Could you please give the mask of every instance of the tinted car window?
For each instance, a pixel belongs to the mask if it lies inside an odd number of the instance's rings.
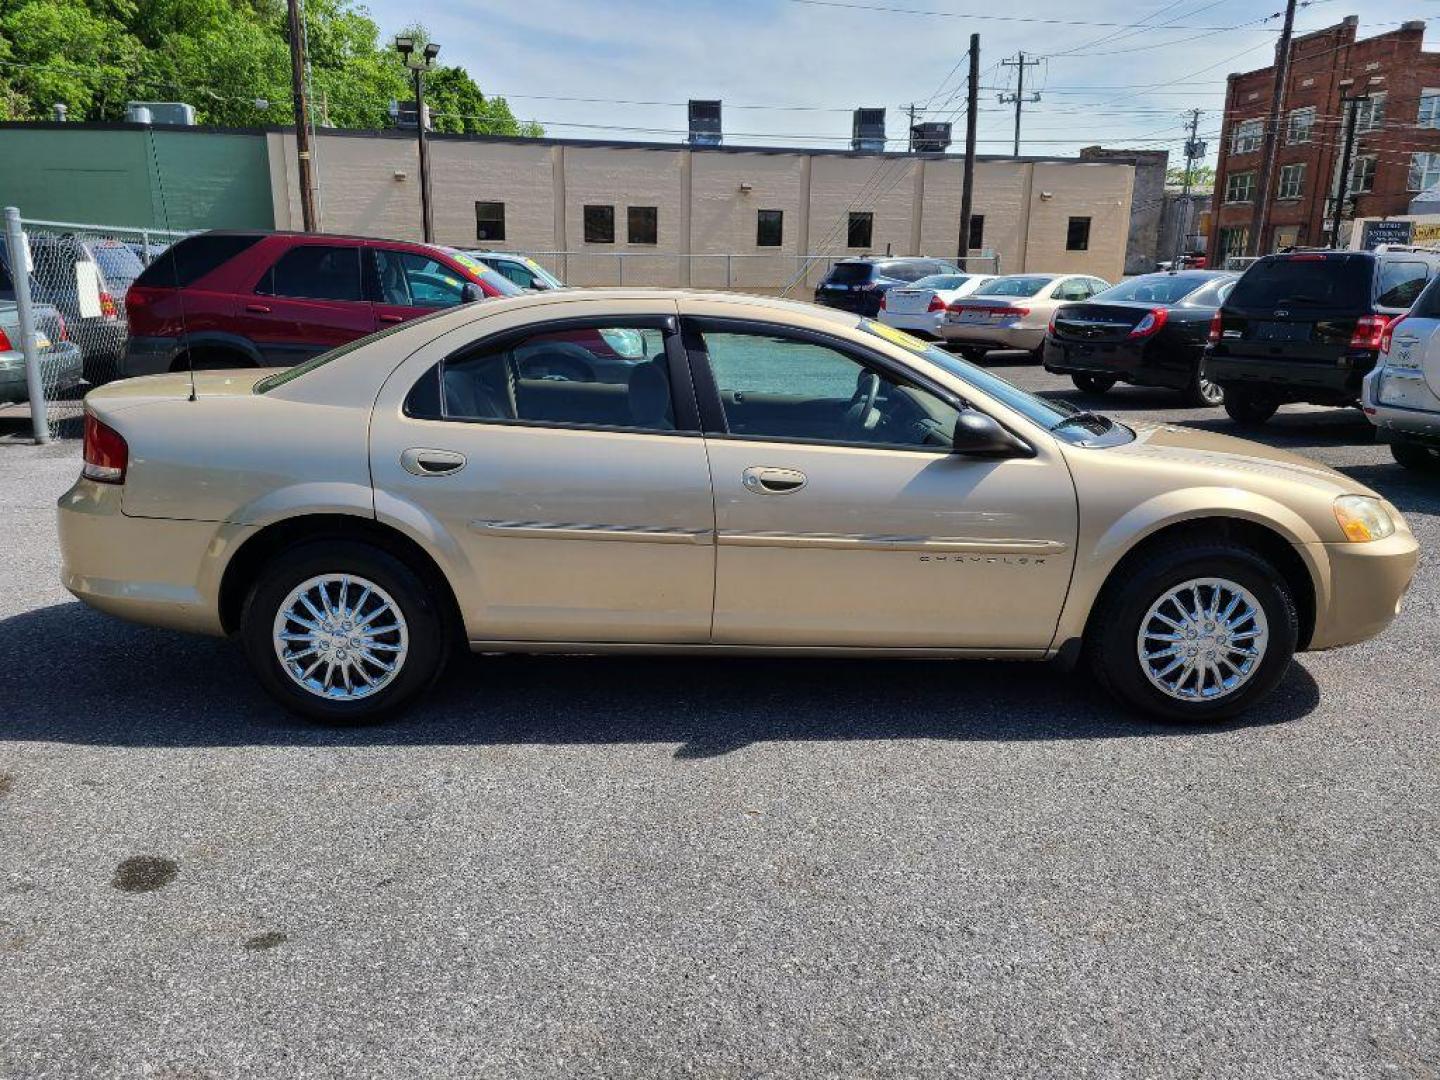
[[[675,431],[670,382],[662,331],[657,328],[615,328],[599,325],[530,335],[446,360],[438,372],[445,419],[527,422]],[[421,383],[410,396],[407,408],[415,415],[431,394]]]
[[[361,271],[360,248],[355,246],[303,245],[292,248],[281,257],[267,274],[255,291],[281,297],[345,301],[359,301],[364,299]]]
[[[1146,275],[1127,280],[1097,294],[1097,299],[1105,301],[1146,302],[1162,304],[1175,304],[1212,281],[1211,276],[1196,274],[1159,275]]]
[[[1432,279],[1430,283],[1422,292],[1411,308],[1411,316],[1440,319],[1440,277]]]
[[[1054,279],[1043,276],[1017,276],[998,278],[980,287],[974,295],[993,296],[1026,297],[1033,296],[1050,284]]]
[[[872,264],[866,263],[837,263],[830,269],[826,279],[830,282],[840,284],[861,284],[869,281],[873,270]]]
[[[454,306],[463,302],[465,281],[454,271],[435,259],[409,252],[382,249],[376,249],[382,302],[393,305],[435,308]]]
[[[147,287],[172,288],[187,286],[260,241],[262,237],[258,235],[204,234],[182,239],[157,256],[139,275],[135,283]]]
[[[1344,257],[1302,257],[1262,259],[1247,270],[1231,294],[1229,305],[1236,308],[1307,309],[1332,309],[1361,312],[1370,309],[1372,260],[1366,258]]]
[[[497,261],[492,264],[493,268],[517,285],[526,289],[531,289],[535,287],[536,276],[527,268],[519,264],[507,261]]]
[[[1397,261],[1382,261],[1380,266],[1377,305],[1382,307],[1409,308],[1424,289],[1428,278],[1429,267],[1424,261]]]
[[[1185,297],[1183,306],[1190,307],[1218,307],[1227,299],[1234,287],[1237,279],[1220,277],[1213,279],[1209,283]]]

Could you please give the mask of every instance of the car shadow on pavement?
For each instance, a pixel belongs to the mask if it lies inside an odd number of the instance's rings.
[[[114,620],[76,603],[64,603],[0,620],[6,660],[0,679],[0,741],[48,741],[70,744],[142,747],[595,744],[635,742],[677,743],[676,759],[709,758],[761,741],[922,739],[1011,741],[1209,734],[1287,722],[1307,715],[1319,702],[1319,687],[1301,664],[1294,665],[1279,690],[1240,720],[1206,726],[1166,725],[1131,714],[1093,688],[1089,680],[1049,665],[1012,662],[648,656],[460,656],[437,687],[406,714],[383,725],[329,729],[292,718],[272,703],[248,674],[239,648],[228,642],[146,628]]]

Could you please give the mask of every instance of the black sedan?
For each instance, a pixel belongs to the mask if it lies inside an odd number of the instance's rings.
[[[1219,271],[1192,270],[1148,274],[1131,278],[1085,301],[1061,305],[1052,317],[1043,346],[1043,364],[1047,371],[1070,374],[1077,388],[1088,393],[1102,394],[1119,382],[1181,390],[1190,405],[1219,405],[1223,399],[1223,390],[1203,377],[1202,364],[1211,319],[1239,276]]]

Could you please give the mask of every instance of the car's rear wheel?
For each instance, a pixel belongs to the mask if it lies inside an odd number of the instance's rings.
[[[1430,447],[1417,443],[1397,439],[1391,442],[1391,453],[1397,463],[1409,469],[1435,472],[1440,470],[1440,453]]]
[[[1250,549],[1226,543],[1179,543],[1155,549],[1108,586],[1092,614],[1086,646],[1092,671],[1101,684],[1127,704],[1158,718],[1183,721],[1219,720],[1240,713],[1268,694],[1283,676],[1297,645],[1300,630],[1294,600],[1277,569]]]
[[[1245,426],[1258,426],[1267,422],[1278,410],[1279,402],[1274,399],[1257,394],[1251,391],[1232,388],[1222,391],[1224,410],[1236,422]]]
[[[1113,388],[1118,379],[1112,377],[1087,373],[1072,373],[1072,381],[1078,390],[1090,394],[1103,395]]]
[[[443,617],[417,573],[394,555],[366,544],[343,542],[308,544],[285,551],[262,571],[250,592],[242,612],[241,637],[250,666],[265,689],[287,710],[323,723],[350,724],[377,721],[406,704],[437,679],[449,650]]]
[[[973,363],[979,363],[984,359],[989,350],[978,347],[966,346],[959,349],[960,355],[965,359]]]
[[[1224,404],[1226,400],[1226,393],[1224,388],[1206,378],[1201,372],[1197,372],[1189,387],[1183,391],[1184,402],[1193,407],[1212,407]]]

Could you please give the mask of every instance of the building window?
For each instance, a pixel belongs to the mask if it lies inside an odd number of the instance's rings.
[[[628,243],[636,245],[654,245],[658,243],[658,207],[642,207],[630,206],[627,215],[627,231]]]
[[[1382,127],[1384,123],[1385,94],[1379,93],[1356,100],[1353,105],[1356,114],[1355,129],[1356,134],[1368,133]]]
[[[501,202],[491,202],[477,201],[475,205],[476,225],[476,239],[480,241],[502,241],[506,240],[505,227],[505,204]]]
[[[1301,198],[1303,193],[1303,184],[1306,167],[1304,163],[1283,165],[1280,170],[1277,197],[1283,200],[1292,200]]]
[[[1248,248],[1248,227],[1236,227],[1234,228],[1222,228],[1219,233],[1219,244],[1222,260],[1232,257],[1244,256]]]
[[[610,244],[615,243],[615,232],[614,207],[609,205],[585,205],[583,209],[583,234],[585,243]]]
[[[1309,143],[1316,116],[1316,108],[1312,106],[1294,110],[1289,115],[1287,130],[1287,144],[1298,144]]]
[[[873,212],[855,212],[849,212],[848,225],[847,248],[868,248],[872,245],[873,222]]]
[[[1424,128],[1440,128],[1440,89],[1426,88],[1421,91],[1417,120],[1418,126]]]
[[[1406,190],[1413,192],[1426,191],[1440,182],[1440,153],[1413,153]]]
[[[973,214],[970,219],[969,234],[967,242],[968,249],[983,249],[985,216]]]
[[[783,237],[783,211],[771,209],[762,209],[757,211],[757,224],[756,245],[760,247],[778,247],[782,245]]]
[[[1087,251],[1090,235],[1091,217],[1086,217],[1070,217],[1068,220],[1066,246],[1067,251]]]
[[[1351,194],[1366,193],[1373,191],[1376,167],[1376,158],[1372,155],[1355,158],[1352,164],[1351,175],[1348,189]]]
[[[1242,203],[1252,201],[1255,187],[1255,172],[1244,172],[1229,175],[1226,182],[1225,203]]]
[[[1263,121],[1259,119],[1254,119],[1240,122],[1234,127],[1232,137],[1232,154],[1241,154],[1253,152],[1259,149],[1263,138]]]

